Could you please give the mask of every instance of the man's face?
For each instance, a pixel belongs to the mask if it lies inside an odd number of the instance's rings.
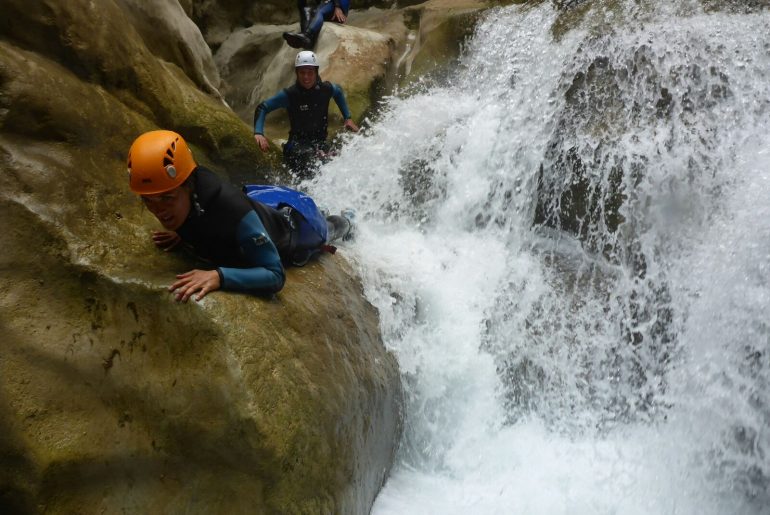
[[[172,231],[177,230],[184,222],[189,214],[191,208],[190,193],[188,189],[184,186],[180,186],[173,190],[159,194],[153,195],[142,195],[141,197],[145,205],[150,211],[159,221],[165,229]]]
[[[317,77],[317,68],[313,66],[304,66],[296,68],[297,79],[300,85],[301,86],[306,89],[310,89],[315,85]]]

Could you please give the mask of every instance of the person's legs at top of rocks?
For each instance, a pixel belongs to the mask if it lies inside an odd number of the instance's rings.
[[[297,4],[298,8],[300,24],[300,32],[302,33],[306,32],[308,26],[313,16],[313,8],[307,5],[307,0],[298,0]]]
[[[328,0],[321,3],[305,27],[303,27],[304,16],[308,12],[305,0],[298,0],[298,7],[300,10],[300,20],[301,32],[297,33],[290,33],[286,32],[283,36],[289,45],[295,48],[301,48],[312,49],[315,45],[319,33],[323,25],[324,21],[332,21],[340,23],[345,23],[349,10],[350,0]]]

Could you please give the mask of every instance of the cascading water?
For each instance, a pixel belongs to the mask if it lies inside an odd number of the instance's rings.
[[[699,3],[682,1],[661,6],[607,0],[559,16],[550,3],[493,10],[483,20],[450,84],[387,102],[384,113],[366,135],[354,137],[309,187],[325,206],[358,209],[359,235],[350,252],[361,271],[367,297],[379,310],[384,341],[399,359],[407,394],[404,435],[397,463],[374,507],[374,513],[770,513],[770,213],[770,12],[757,8],[754,12],[702,11]]]

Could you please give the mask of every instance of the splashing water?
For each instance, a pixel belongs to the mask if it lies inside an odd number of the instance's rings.
[[[359,237],[348,253],[360,268],[367,297],[379,310],[384,341],[398,357],[407,394],[405,429],[396,467],[374,506],[374,513],[770,513],[770,212],[770,13],[701,12],[698,5],[685,2],[641,8],[634,2],[596,2],[570,31],[550,4],[492,10],[482,22],[450,84],[387,102],[383,114],[366,135],[354,137],[309,187],[323,205],[358,210]]]

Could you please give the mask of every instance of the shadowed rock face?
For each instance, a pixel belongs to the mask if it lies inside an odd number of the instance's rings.
[[[227,38],[229,34],[241,28],[250,26],[257,23],[289,23],[298,21],[297,5],[296,1],[276,0],[190,0],[190,13],[192,18],[201,30],[210,46],[215,49]]]
[[[123,160],[128,147],[138,133],[158,126],[180,131],[192,145],[200,150],[196,155],[199,161],[220,163],[245,171],[264,172],[267,167],[251,139],[249,130],[217,99],[197,88],[207,89],[206,76],[218,82],[210,53],[200,46],[200,35],[193,37],[189,24],[169,22],[169,33],[158,29],[147,44],[142,35],[147,29],[137,30],[132,21],[144,18],[116,1],[94,3],[81,0],[70,2],[8,0],[3,7],[5,16],[0,21],[0,34],[4,35],[0,48],[0,80],[3,88],[1,122],[2,133],[42,141],[57,141],[77,149],[90,148],[96,156],[108,154],[112,164]],[[157,57],[152,49],[162,47],[182,49]],[[171,31],[175,27],[184,27],[185,31]],[[188,76],[200,78],[197,83]],[[165,60],[178,57],[178,62]]]
[[[270,166],[255,147],[249,128],[217,98],[219,83],[210,53],[175,1],[148,3],[116,0],[86,1],[5,0],[0,29],[0,261],[0,513],[93,512],[171,513],[366,512],[384,479],[399,435],[400,386],[396,361],[382,348],[374,309],[362,299],[360,287],[339,253],[302,269],[289,270],[286,288],[273,300],[216,291],[199,304],[177,305],[165,290],[175,274],[201,265],[182,256],[154,250],[148,232],[159,225],[127,188],[125,158],[129,145],[140,132],[160,127],[178,130],[191,144],[198,162],[262,182]]]
[[[199,29],[178,3],[167,0],[119,0],[118,4],[127,15],[130,23],[140,34],[145,45],[155,56],[176,64],[203,90],[219,98],[220,79],[218,71],[213,61],[210,50]]]

